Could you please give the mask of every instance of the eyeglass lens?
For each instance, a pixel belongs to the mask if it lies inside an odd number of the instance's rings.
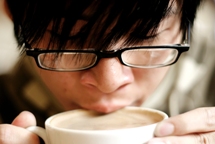
[[[179,52],[175,49],[165,49],[159,48],[161,49],[139,49],[129,50],[122,53],[122,59],[125,64],[132,66],[142,66],[146,67],[149,66],[153,66],[166,65],[171,63],[174,62],[177,57],[178,53]]]
[[[40,65],[45,68],[54,69],[58,69],[67,70],[72,69],[70,70],[76,69],[80,69],[84,68],[89,67],[95,63],[97,58],[97,56],[93,53],[67,53],[63,52],[65,53],[50,53],[40,54],[38,58],[39,60]]]
[[[97,55],[93,53],[87,53],[67,52],[60,52],[56,53],[44,53],[39,55],[38,60],[40,65],[44,68],[52,69],[71,70],[85,69],[92,66],[96,63],[97,59]],[[151,67],[162,65],[167,65],[175,61],[176,57],[177,59],[178,51],[175,49],[167,49],[157,48],[155,49],[133,49],[124,51],[121,55],[122,60],[125,64],[129,66],[140,67]]]

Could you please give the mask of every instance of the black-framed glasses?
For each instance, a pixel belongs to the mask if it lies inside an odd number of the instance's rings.
[[[157,68],[167,66],[176,63],[181,54],[182,53],[189,50],[190,44],[189,46],[190,36],[190,28],[188,28],[185,35],[185,41],[181,44],[168,45],[152,46],[143,46],[124,48],[118,50],[106,51],[84,50],[44,50],[37,48],[32,49],[28,46],[25,53],[29,56],[31,56],[36,60],[37,66],[43,69],[57,71],[76,71],[85,70],[93,67],[97,65],[102,58],[112,58],[117,57],[122,64],[130,67],[137,68]]]

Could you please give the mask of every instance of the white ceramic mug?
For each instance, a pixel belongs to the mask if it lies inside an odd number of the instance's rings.
[[[46,144],[144,144],[153,137],[155,127],[157,123],[163,120],[169,118],[164,112],[152,109],[140,107],[126,107],[110,114],[102,114],[87,110],[82,110],[82,109],[63,112],[50,117],[45,121],[45,129],[37,126],[33,126],[26,128],[35,133],[39,136],[44,140]]]

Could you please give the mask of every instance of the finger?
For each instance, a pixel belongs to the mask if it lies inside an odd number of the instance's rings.
[[[36,120],[35,116],[31,113],[27,111],[24,111],[22,112],[13,120],[12,125],[18,126],[20,127],[27,128],[27,127],[36,125]]]
[[[172,136],[160,138],[155,138],[149,141],[147,144],[214,144],[215,142],[215,132],[210,132],[210,133],[194,134],[183,136]]]
[[[193,133],[207,132],[215,130],[215,107],[210,107],[212,108],[199,108],[180,115],[172,117],[158,124],[155,131],[155,136],[159,136],[178,135],[184,135],[188,134]]]
[[[39,144],[39,138],[34,134],[23,128],[12,125],[7,124],[3,124],[1,125],[0,126],[0,144]]]

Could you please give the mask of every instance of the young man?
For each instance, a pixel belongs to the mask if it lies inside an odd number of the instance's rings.
[[[146,100],[155,90],[166,74],[170,65],[177,61],[181,53],[189,49],[190,33],[190,28],[195,17],[196,9],[201,1],[183,0],[185,1],[173,0],[162,0],[162,2],[154,0],[146,1],[140,0],[116,1],[112,0],[106,1],[97,0],[87,1],[82,0],[74,1],[27,1],[23,0],[19,1],[7,0],[8,11],[14,23],[16,36],[20,47],[28,54],[26,55],[33,57],[32,62],[38,75],[42,80],[42,90],[46,86],[59,103],[61,110],[68,110],[80,108],[89,109],[105,113],[108,113],[129,105],[141,106]],[[209,119],[209,125],[206,121],[205,110],[210,117],[212,109],[198,109],[179,116],[173,117],[158,126],[155,135],[160,136],[176,135],[174,136],[152,140],[151,143],[172,143],[176,141],[180,143],[200,143],[206,137],[212,141],[212,131],[215,131],[213,119]],[[31,114],[25,112],[17,116],[11,125],[1,125],[1,143],[38,143],[37,137],[22,128],[36,124],[35,119]],[[32,91],[38,86],[29,82],[23,91],[28,95],[33,95]],[[48,104],[42,100],[48,98],[45,96],[38,101],[41,109]],[[198,132],[198,136],[193,134]],[[31,97],[33,100],[38,98]],[[49,107],[51,110],[56,108]],[[204,137],[198,141],[198,138]],[[196,120],[194,124],[193,119]]]

